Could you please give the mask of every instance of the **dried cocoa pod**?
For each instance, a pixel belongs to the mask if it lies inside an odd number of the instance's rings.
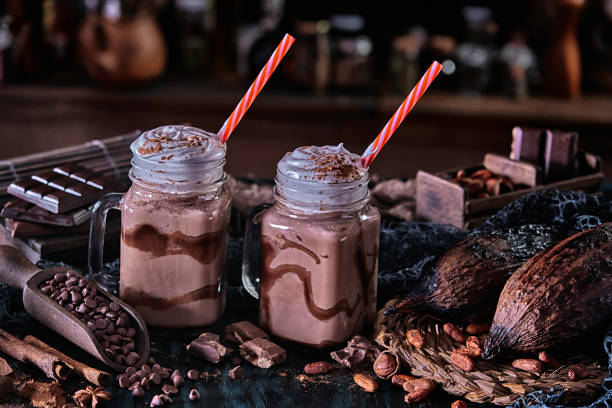
[[[539,360],[544,363],[547,368],[554,370],[558,369],[561,365],[557,359],[549,353],[545,351],[541,351],[538,356]]]
[[[539,374],[544,371],[544,366],[542,362],[538,360],[534,359],[517,359],[512,362],[512,365],[514,368],[529,372]]]
[[[424,389],[431,393],[435,388],[435,384],[432,380],[424,378],[412,378],[414,379],[407,380],[402,386],[405,392],[412,392],[420,389]]]
[[[468,372],[474,370],[474,362],[471,357],[456,350],[451,352],[450,357],[454,365],[455,365],[464,371]]]
[[[332,367],[330,363],[328,362],[322,361],[318,361],[320,362],[316,362],[310,363],[305,365],[304,370],[305,374],[324,374],[330,371],[331,371]]]
[[[355,374],[353,378],[354,382],[360,387],[367,392],[375,392],[378,388],[378,383],[374,379],[367,375],[363,374]]]
[[[490,332],[486,342],[483,357],[489,360],[508,350],[527,353],[533,353],[561,343],[565,343],[609,321],[612,316],[612,223],[606,223],[594,228],[575,234],[532,258],[515,272],[507,282],[500,297]]]
[[[589,376],[589,369],[586,367],[582,365],[573,365],[568,371],[568,378],[573,381],[582,380],[580,379],[588,378]]]
[[[430,267],[434,270],[428,272],[401,300],[385,310],[385,314],[388,315],[404,311],[420,310],[444,316],[470,316],[482,321],[487,321],[492,318],[501,291],[510,274],[526,261],[531,252],[526,255],[515,250],[508,240],[496,235],[481,234],[473,236],[452,246]],[[542,242],[548,242],[550,237],[541,237]]]
[[[483,324],[469,323],[465,330],[469,335],[481,335],[489,332],[490,326],[489,324]]]
[[[411,329],[406,332],[406,337],[408,342],[412,345],[417,348],[421,348],[424,347],[425,343],[425,336],[423,332],[421,330],[417,329]]]
[[[394,385],[403,386],[404,383],[408,381],[416,379],[417,378],[408,375],[402,374],[394,374],[391,379],[391,383]]]
[[[386,351],[381,352],[373,364],[373,370],[376,375],[380,378],[385,380],[390,378],[397,373],[400,367],[400,360],[398,356],[394,353],[388,350],[384,350]]]
[[[419,402],[425,400],[428,396],[430,392],[431,391],[429,391],[425,389],[418,389],[416,390],[411,392],[407,394],[404,398],[405,402],[410,404]]]
[[[455,341],[461,343],[465,343],[466,341],[466,337],[461,331],[461,330],[451,323],[444,323],[443,328],[444,332],[448,335]]]
[[[467,404],[464,401],[460,400],[456,400],[451,404],[451,408],[467,408]]]

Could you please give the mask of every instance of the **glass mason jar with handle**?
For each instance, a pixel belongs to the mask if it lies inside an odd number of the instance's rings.
[[[144,133],[131,145],[132,167],[129,174],[133,186],[124,194],[108,194],[96,204],[92,218],[89,259],[90,273],[101,283],[108,283],[109,278],[102,275],[102,253],[106,213],[110,209],[121,209],[120,271],[119,286],[120,297],[140,312],[146,322],[155,326],[181,328],[213,324],[224,312],[226,278],[225,273],[231,198],[225,182],[226,178],[223,168],[225,161],[225,147],[214,135],[197,128],[181,126],[164,126]]]
[[[340,344],[361,331],[365,323],[373,319],[376,309],[376,299],[380,216],[377,210],[369,205],[370,194],[368,188],[369,176],[366,169],[358,168],[359,156],[349,153],[343,145],[318,147],[312,146],[302,147],[286,154],[278,164],[275,189],[276,203],[253,216],[247,227],[243,263],[243,283],[250,294],[259,299],[259,320],[262,327],[279,339],[310,348],[329,348]]]

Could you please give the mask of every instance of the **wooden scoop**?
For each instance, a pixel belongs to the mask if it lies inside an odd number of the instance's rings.
[[[23,290],[23,301],[26,311],[37,320],[58,333],[103,362],[112,369],[122,372],[126,367],[118,364],[109,358],[91,330],[83,322],[41,291],[39,287],[42,282],[51,278],[57,273],[66,272],[70,267],[59,267],[42,270],[35,266],[16,248],[0,244],[0,281],[9,285]],[[135,351],[142,357],[136,366],[140,366],[148,360],[150,344],[149,335],[144,321],[139,314],[128,305],[90,281],[101,295],[120,305],[123,310],[131,316],[136,325],[138,331],[135,341]]]

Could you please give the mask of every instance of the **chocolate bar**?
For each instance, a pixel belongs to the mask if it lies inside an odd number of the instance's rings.
[[[121,182],[111,177],[99,173],[76,164],[71,164],[58,167],[42,173],[33,175],[30,179],[24,179],[10,184],[7,189],[8,193],[38,206],[54,214],[63,213],[95,202],[103,195],[115,191],[121,191],[123,187]]]
[[[545,139],[544,135],[545,131],[541,129],[523,128],[517,126],[512,129],[512,134],[513,138],[511,148],[510,159],[525,161],[537,164],[543,164],[544,156],[544,145]]]
[[[52,225],[48,225],[33,223],[26,221],[18,221],[10,219],[5,219],[5,224],[6,228],[10,233],[13,238],[32,238],[56,236],[87,232],[89,231],[89,223],[84,223],[80,225],[71,227],[63,227]]]
[[[79,225],[89,220],[91,215],[90,209],[86,208],[82,208],[71,211],[65,214],[54,214],[29,202],[18,199],[6,203],[0,213],[0,217],[21,221],[29,221],[41,224],[53,225],[57,226],[70,227]]]
[[[229,351],[225,346],[220,343],[220,338],[218,334],[204,332],[197,338],[190,343],[186,348],[188,353],[196,357],[201,358],[215,364],[218,363],[228,355]]]
[[[573,177],[574,173],[578,148],[578,134],[574,132],[568,132],[553,130],[546,130],[546,140],[544,156],[544,175],[547,182],[561,180]]]

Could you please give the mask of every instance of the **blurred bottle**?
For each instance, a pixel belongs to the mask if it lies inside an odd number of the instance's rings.
[[[213,0],[175,0],[176,14],[176,23],[178,31],[178,38],[180,65],[179,69],[186,72],[210,72],[212,64],[212,38],[216,23]]]
[[[315,91],[318,94],[323,94],[327,88],[330,80],[331,59],[330,52],[329,29],[329,23],[326,19],[317,21],[312,21],[296,22],[295,27],[295,34],[296,40],[292,50],[293,69],[291,76],[294,82]]]
[[[359,15],[334,15],[330,17],[331,62],[331,82],[333,86],[343,90],[371,90],[373,83],[372,41],[365,31],[365,18]]]
[[[518,99],[527,97],[529,93],[529,84],[537,77],[536,60],[535,54],[532,51],[526,44],[526,38],[522,33],[518,32],[513,34],[509,42],[502,47],[499,55],[502,66],[502,88],[505,94]]]
[[[467,24],[468,31],[467,36],[467,40],[458,46],[457,51],[457,58],[459,73],[461,90],[464,94],[473,95],[477,95],[482,94],[490,83],[491,79],[491,68],[496,54],[496,50],[493,44],[493,40],[498,29],[497,25],[491,18],[492,12],[488,7],[466,6],[463,10],[463,14]]]
[[[392,88],[394,92],[404,95],[407,95],[418,81],[421,74],[421,69],[419,65],[419,57],[422,49],[426,42],[427,34],[423,27],[413,27],[407,34],[396,37],[393,41],[390,65],[392,80]]]

